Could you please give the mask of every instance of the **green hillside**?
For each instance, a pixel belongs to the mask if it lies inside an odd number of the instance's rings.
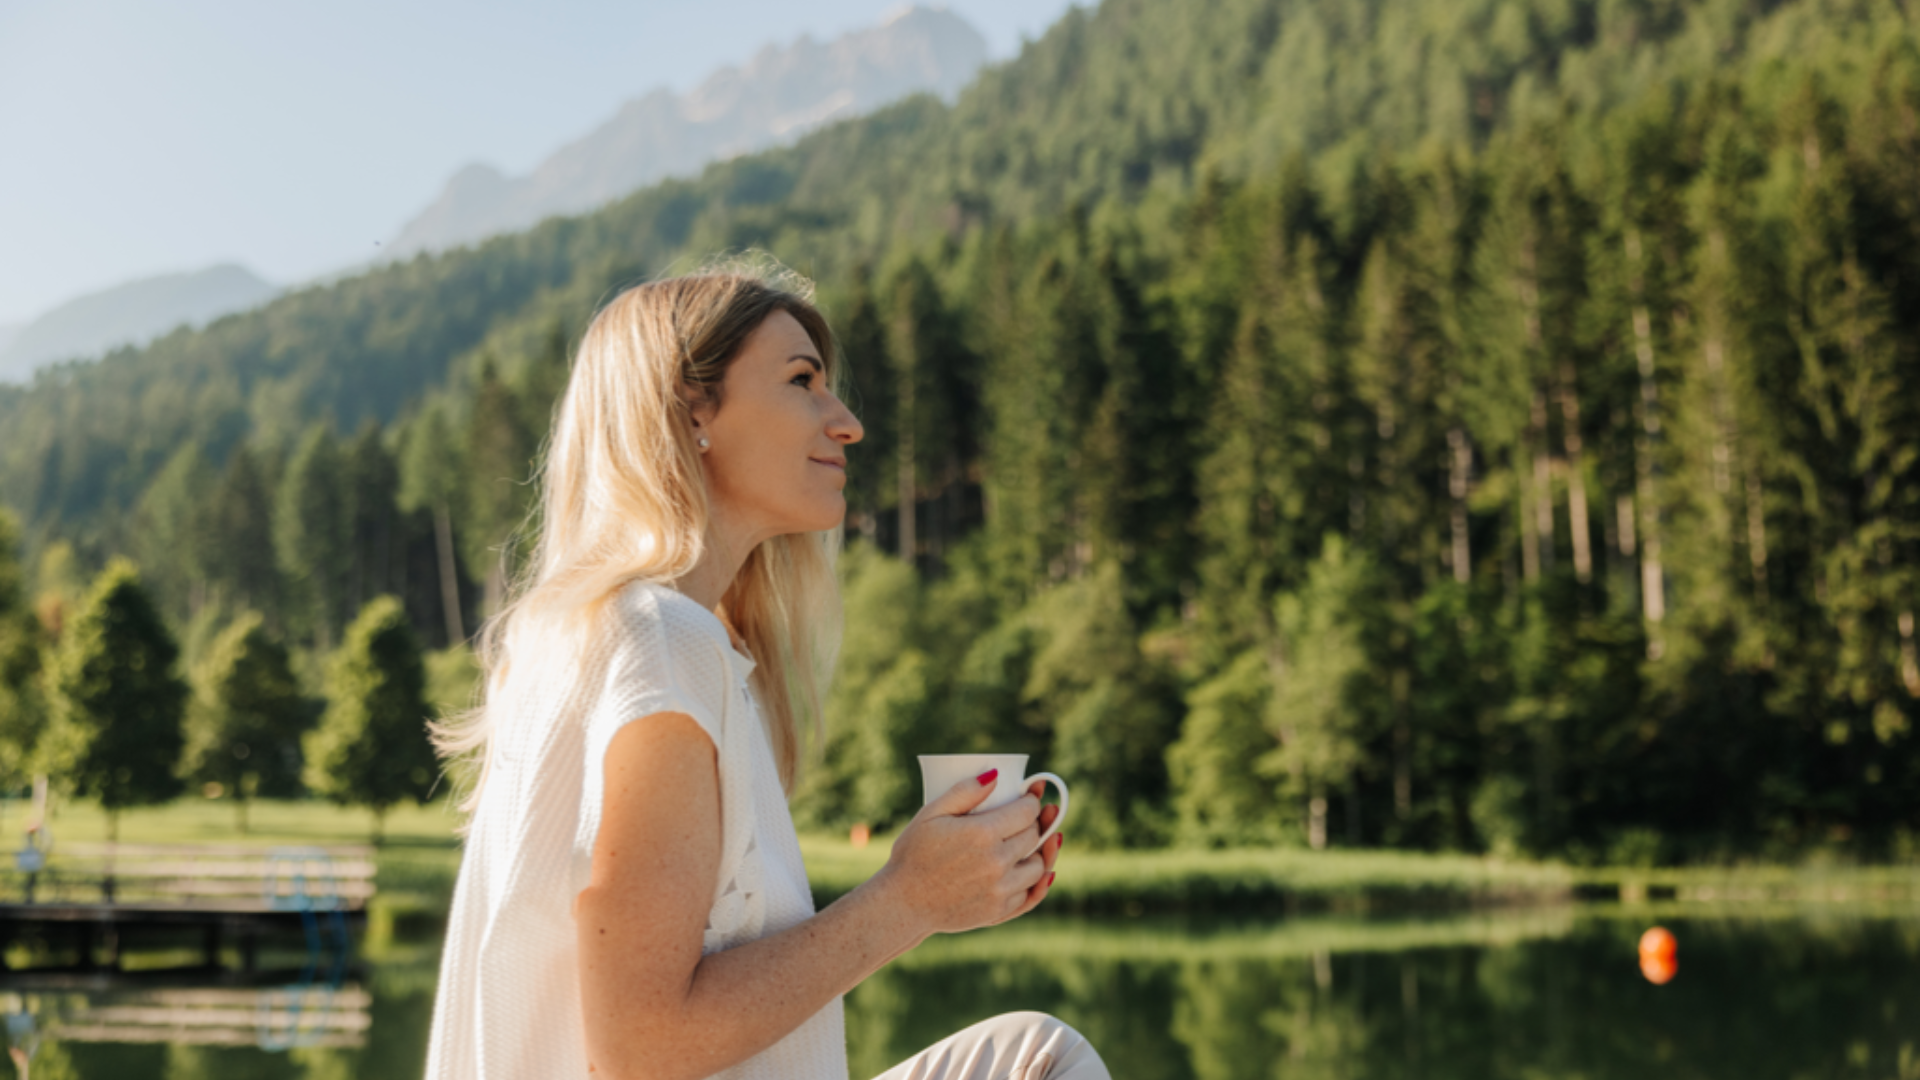
[[[312,657],[376,594],[396,592],[429,642],[463,638],[498,596],[500,550],[526,512],[524,477],[586,317],[618,285],[755,245],[816,276],[852,362],[867,436],[849,478],[848,635],[824,754],[796,805],[816,825],[889,824],[912,807],[911,753],[931,746],[1024,749],[1076,780],[1077,836],[1089,843],[1392,845],[1648,861],[1833,847],[1878,858],[1920,847],[1919,669],[1914,630],[1920,518],[1920,37],[1913,12],[1894,3],[1238,1],[1195,9],[1165,0],[1114,0],[1067,18],[948,107],[924,98],[639,194],[595,214],[286,296],[264,309],[0,392],[0,493],[19,515],[43,628],[81,577],[116,552],[133,554],[193,649],[243,606]]]

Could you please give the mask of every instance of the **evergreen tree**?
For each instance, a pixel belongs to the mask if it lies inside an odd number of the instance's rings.
[[[266,633],[260,615],[249,612],[236,619],[214,642],[193,674],[194,694],[186,716],[186,744],[180,767],[182,777],[195,782],[217,784],[233,798],[240,832],[248,832],[248,806],[254,797],[288,798],[300,792],[300,738],[307,727],[308,711],[292,672],[286,651]]]
[[[345,601],[356,611],[375,595],[404,592],[404,529],[398,513],[399,475],[394,458],[388,451],[379,428],[369,422],[347,447],[343,456],[343,489],[350,532]]]
[[[1189,690],[1180,737],[1168,750],[1175,838],[1184,845],[1223,846],[1272,843],[1290,829],[1293,821],[1279,812],[1278,790],[1257,764],[1276,747],[1265,721],[1272,690],[1271,659],[1265,649],[1250,649],[1241,653],[1212,677]]]
[[[1028,611],[1034,649],[1022,695],[1030,715],[1053,734],[1045,768],[1070,778],[1080,796],[1074,808],[1073,832],[1092,846],[1151,846],[1162,841],[1168,825],[1161,815],[1169,789],[1165,749],[1176,736],[1179,702],[1170,674],[1140,652],[1138,630],[1127,612],[1118,564],[1109,561],[1082,579],[1047,591]]]
[[[134,515],[133,546],[157,600],[167,609],[196,615],[206,601],[208,540],[206,491],[212,487],[213,474],[196,439],[181,448],[144,493]]]
[[[1384,647],[1379,576],[1370,559],[1336,536],[1329,536],[1320,557],[1309,566],[1302,587],[1279,598],[1275,618],[1279,656],[1267,721],[1278,743],[1259,763],[1305,811],[1308,845],[1318,849],[1328,844],[1330,799],[1335,793],[1347,793],[1346,822],[1349,838],[1360,838],[1359,808],[1354,786],[1369,763],[1368,746],[1389,723],[1391,704],[1376,674]]]
[[[838,825],[864,823],[877,828],[903,821],[919,809],[921,793],[915,754],[949,752],[929,742],[937,737],[929,719],[939,691],[934,665],[916,645],[921,635],[922,586],[908,564],[866,547],[848,553],[843,562],[846,628],[825,717],[826,741],[819,764],[807,772],[799,802],[804,817]]]
[[[207,505],[207,551],[205,566],[210,582],[219,595],[215,601],[239,610],[257,610],[269,614],[268,623],[284,626],[283,595],[275,553],[275,501],[268,471],[260,453],[242,444],[231,453]]]
[[[347,493],[343,487],[344,460],[330,427],[313,424],[290,459],[276,495],[273,523],[274,550],[293,602],[292,610],[318,650],[330,649],[347,610],[344,606],[346,581],[351,561],[351,535]]]
[[[462,576],[458,565],[454,521],[463,507],[462,460],[443,406],[432,402],[407,424],[402,439],[398,504],[403,511],[431,514],[441,609],[449,646],[468,640],[462,608]]]
[[[174,768],[183,748],[182,718],[189,690],[173,669],[179,652],[130,562],[117,559],[99,576],[77,614],[66,623],[49,674],[49,722],[37,749],[40,766],[60,787],[79,797],[97,800],[108,813],[110,838],[117,838],[119,814],[124,809],[163,802],[177,795],[182,787]]]
[[[429,713],[425,698],[425,675],[421,654],[398,600],[381,596],[370,602],[349,626],[339,648],[329,662],[326,709],[317,726],[303,737],[305,783],[309,789],[339,804],[365,806],[374,813],[376,842],[384,836],[384,818],[393,805],[407,799],[424,802],[433,788],[439,766],[425,727]]]
[[[46,717],[39,683],[43,630],[26,606],[23,576],[17,557],[18,536],[12,515],[0,507],[0,786],[15,790],[29,780],[31,759]]]
[[[530,488],[527,484],[533,453],[530,437],[521,423],[518,402],[490,361],[483,366],[466,435],[465,452],[466,485],[462,534],[466,565],[485,569],[485,612],[492,613],[504,599],[506,584],[517,556],[515,545],[527,540],[521,533],[530,503]]]
[[[1230,236],[1215,257],[1228,258],[1244,277],[1235,331],[1213,390],[1210,449],[1199,467],[1200,500],[1196,522],[1204,545],[1198,573],[1202,630],[1210,666],[1272,639],[1271,604],[1328,532],[1343,532],[1351,518],[1342,492],[1348,472],[1347,449],[1334,441],[1341,431],[1337,379],[1327,230],[1302,165],[1293,164],[1273,189],[1243,201],[1218,227]]]

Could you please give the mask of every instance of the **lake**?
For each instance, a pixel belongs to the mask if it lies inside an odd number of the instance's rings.
[[[862,985],[846,1002],[852,1072],[863,1078],[976,1019],[1016,1009],[1049,1010],[1087,1033],[1122,1080],[1341,1077],[1475,1078],[1860,1077],[1920,1079],[1920,909],[1912,905],[1820,906],[1657,904],[1512,909],[1425,919],[1299,918],[1268,922],[1198,923],[1151,919],[1030,919],[986,932],[935,939]],[[177,981],[113,986],[32,984],[20,973],[0,973],[0,996],[17,1060],[30,1049],[31,1079],[394,1080],[419,1076],[436,974],[431,940],[381,945],[351,973],[310,972],[268,987],[198,986]],[[1641,972],[1635,943],[1655,923],[1677,938],[1678,975],[1656,986]]]

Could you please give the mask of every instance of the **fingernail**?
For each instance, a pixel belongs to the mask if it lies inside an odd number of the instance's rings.
[[[980,775],[976,778],[977,782],[983,786],[992,782],[996,779],[998,771],[997,768],[988,770]]]
[[[1064,845],[1064,833],[1056,833],[1056,851],[1060,847]]]
[[[1049,872],[1046,884],[1050,888],[1053,883],[1055,876],[1055,872]]]

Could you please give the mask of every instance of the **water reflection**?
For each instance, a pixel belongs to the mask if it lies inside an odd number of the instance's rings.
[[[1648,913],[1540,913],[1368,928],[1365,924],[1309,922],[1198,931],[1176,926],[1064,925],[1051,944],[1029,927],[1008,927],[924,951],[863,985],[848,1001],[855,1076],[871,1074],[957,1027],[1010,1008],[1052,1011],[1092,1036],[1119,1075],[1145,1080],[1347,1077],[1583,1077],[1920,1076],[1920,918],[1877,913],[1750,912],[1734,917],[1657,913],[1686,950],[1686,970],[1666,986],[1651,985],[1639,972],[1637,941],[1650,915]]]
[[[1145,920],[1029,920],[982,933],[933,940],[857,989],[848,999],[849,1050],[854,1078],[868,1077],[965,1024],[1008,1009],[1046,1009],[1083,1029],[1127,1080],[1355,1077],[1449,1078],[1851,1076],[1920,1080],[1920,913],[1909,910],[1670,907],[1528,909],[1431,920],[1382,921],[1305,919],[1263,924],[1201,925]],[[20,988],[21,973],[0,973],[0,997],[13,1047],[33,1046],[30,1080],[292,1080],[412,1080],[422,1069],[436,972],[433,940],[388,945],[337,986]],[[1638,940],[1655,923],[1671,930],[1687,963],[1668,985],[1654,986],[1640,972]]]

